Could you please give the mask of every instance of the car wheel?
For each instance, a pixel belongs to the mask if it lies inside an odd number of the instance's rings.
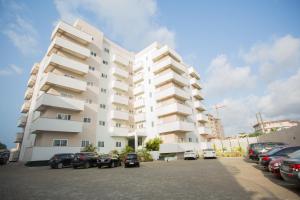
[[[86,162],[84,166],[86,169],[90,167],[90,163],[88,162],[87,163]]]
[[[57,166],[58,169],[62,169],[63,168],[63,164],[62,163],[58,163]]]
[[[52,169],[56,168],[52,165],[49,167]]]

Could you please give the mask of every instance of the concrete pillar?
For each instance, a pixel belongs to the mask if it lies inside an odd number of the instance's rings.
[[[136,131],[134,134],[135,139],[134,137],[135,147],[135,152],[137,152],[138,146],[138,137]]]

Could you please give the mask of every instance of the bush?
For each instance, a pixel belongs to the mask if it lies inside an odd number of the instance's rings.
[[[133,151],[135,150],[131,147],[127,145],[121,152],[119,155],[120,159],[123,160],[124,160],[126,155],[129,153],[135,152]]]
[[[6,145],[0,142],[0,149],[6,149],[8,147]]]
[[[146,149],[149,151],[159,151],[159,147],[162,142],[161,138],[157,137],[153,139],[150,139],[146,144]]]
[[[139,150],[138,153],[139,160],[143,162],[153,161],[153,160],[152,156],[149,151],[146,150],[148,149],[141,149],[143,150]]]
[[[83,148],[82,152],[96,152],[96,147],[92,144],[91,144],[87,145],[87,146]]]

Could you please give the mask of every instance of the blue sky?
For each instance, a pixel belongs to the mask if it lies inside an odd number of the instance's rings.
[[[31,66],[42,58],[50,42],[50,35],[57,21],[61,19],[71,23],[78,17],[82,18],[101,29],[109,38],[128,49],[138,51],[155,40],[168,44],[176,49],[184,58],[186,63],[195,66],[201,73],[205,103],[209,112],[215,113],[212,105],[225,105],[224,109],[220,110],[220,116],[223,121],[226,135],[230,135],[246,131],[251,131],[251,126],[255,121],[255,113],[261,111],[265,119],[280,119],[285,118],[300,119],[300,1],[294,0],[281,1],[277,0],[263,1],[201,1],[173,1],[169,0],[159,1],[150,0],[146,1],[134,0],[113,1],[103,0],[44,1],[12,1],[0,0],[0,23],[1,27],[0,38],[1,49],[0,72],[0,85],[2,93],[0,108],[1,116],[0,127],[0,140],[12,147],[15,134],[19,130],[16,126]]]

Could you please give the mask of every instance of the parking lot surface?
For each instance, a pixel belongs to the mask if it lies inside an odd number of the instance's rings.
[[[107,168],[103,169],[94,168],[86,169],[78,169],[66,168],[58,170],[52,170],[47,167],[26,167],[18,163],[14,163],[0,167],[0,199],[4,200],[9,199],[28,199],[32,200],[65,199],[87,199],[91,200],[96,199],[163,199],[202,199],[206,200],[227,199],[237,199],[242,200],[259,199],[263,200],[270,199],[300,199],[300,187],[289,184],[279,179],[273,177],[270,173],[264,172],[256,168],[256,164],[246,162],[240,158],[220,158],[218,159],[187,161],[177,161],[165,162],[161,161],[145,163],[142,163],[140,168],[126,168],[120,167],[111,169]]]

